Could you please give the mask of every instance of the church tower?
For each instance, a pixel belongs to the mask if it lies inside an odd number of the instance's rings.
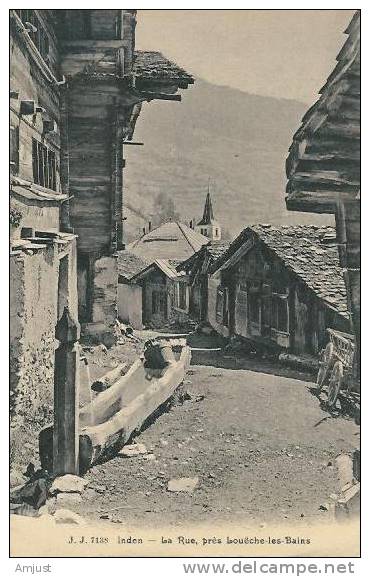
[[[213,241],[221,240],[221,228],[218,222],[214,218],[211,196],[209,190],[206,197],[204,210],[202,219],[197,223],[196,227],[196,231]]]

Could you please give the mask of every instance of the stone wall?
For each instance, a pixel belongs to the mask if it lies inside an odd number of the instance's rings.
[[[113,256],[105,256],[96,260],[94,264],[92,289],[88,286],[88,290],[92,290],[92,308],[91,322],[87,323],[83,325],[83,335],[88,338],[91,342],[103,343],[107,346],[113,345],[116,341],[116,335],[114,329],[117,316],[117,297],[118,277],[117,258]]]
[[[54,361],[55,343],[55,325],[62,306],[68,305],[73,315],[77,315],[77,298],[75,260],[75,241],[70,243],[60,252],[60,245],[54,242],[48,243],[46,248],[42,247],[16,254],[10,253],[10,273],[12,284],[10,295],[10,376],[11,462],[25,464],[34,459],[37,448],[39,431],[53,420]],[[63,277],[59,283],[60,257],[68,257],[68,268],[61,273]]]
[[[45,250],[40,250],[31,255],[23,254],[11,257],[10,261],[12,285],[10,308],[10,361],[11,413],[11,459],[17,461],[27,460],[27,455],[34,459],[34,447],[38,431],[51,420],[53,408],[54,333],[56,314],[58,265],[53,244]]]
[[[59,218],[60,204],[58,201],[32,200],[26,198],[13,190],[10,203],[12,208],[16,209],[23,215],[20,224],[20,229],[24,227],[32,228],[38,231],[59,231]]]

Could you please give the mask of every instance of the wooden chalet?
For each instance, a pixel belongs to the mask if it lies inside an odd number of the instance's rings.
[[[255,347],[292,352],[298,354],[316,355],[327,341],[326,327],[348,331],[349,321],[346,299],[346,291],[335,242],[335,231],[332,227],[304,226],[275,226],[259,224],[246,228],[210,268],[208,299],[208,320],[215,330],[226,337],[236,336],[254,343]]]
[[[213,241],[203,247],[188,259],[183,262],[177,267],[178,271],[183,271],[188,275],[189,291],[189,314],[192,319],[198,322],[206,322],[208,319],[208,281],[210,272],[210,268],[217,259],[228,249],[230,242],[224,241]]]
[[[143,103],[155,100],[181,100],[178,88],[184,89],[194,82],[192,77],[157,51],[135,51],[136,10],[106,9],[91,10],[10,10],[12,43],[11,100],[12,109],[11,162],[14,173],[44,188],[67,195],[67,201],[62,203],[61,227],[78,235],[77,247],[79,315],[84,331],[97,340],[110,341],[117,312],[117,260],[113,254],[124,247],[123,232],[123,192],[124,144],[132,144],[135,125]],[[22,122],[21,131],[18,126],[19,118]]]
[[[356,339],[358,350],[360,346],[360,103],[361,92],[360,67],[360,11],[356,11],[346,31],[347,39],[337,58],[337,63],[320,92],[320,98],[306,113],[298,130],[293,138],[286,164],[288,180],[286,202],[288,210],[335,214],[340,265],[343,269],[347,289],[352,326]]]
[[[177,261],[161,259],[157,259],[143,270],[133,277],[131,281],[141,286],[142,290],[142,325],[158,328],[172,324],[183,324],[188,322],[189,304],[189,295],[188,280],[185,273],[176,271],[176,266],[180,263]]]
[[[11,9],[10,14],[10,204],[11,243],[10,248],[11,301],[10,306],[11,432],[12,454],[25,453],[24,440],[29,436],[32,441],[37,430],[52,419],[53,407],[55,352],[55,326],[67,306],[71,317],[79,316],[84,332],[91,335],[95,341],[110,344],[115,340],[114,325],[117,314],[118,273],[116,251],[124,246],[122,221],[124,145],[133,145],[134,128],[143,103],[156,99],[181,101],[178,91],[193,83],[193,78],[158,52],[135,51],[136,10],[110,9],[83,10],[77,9]]]

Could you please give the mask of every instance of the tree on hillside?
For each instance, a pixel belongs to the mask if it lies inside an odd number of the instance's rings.
[[[180,220],[180,214],[177,212],[173,198],[165,192],[159,192],[155,198],[153,205],[153,211],[152,226],[158,226],[166,222],[172,221],[176,221]]]

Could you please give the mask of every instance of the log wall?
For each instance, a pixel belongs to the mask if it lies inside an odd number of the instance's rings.
[[[15,23],[11,20],[10,53],[11,64],[10,71],[10,88],[18,93],[18,99],[10,98],[10,124],[19,130],[19,168],[12,172],[27,180],[33,181],[32,152],[32,137],[48,146],[56,154],[56,162],[57,190],[60,190],[60,142],[59,129],[60,125],[59,100],[59,88],[48,81],[39,66],[31,56],[31,52],[21,33],[16,31]],[[49,39],[50,66],[55,70],[59,67],[59,58],[57,48],[57,43],[54,30],[49,21],[45,18],[44,23]],[[45,109],[44,113],[38,113],[33,116],[20,114],[21,100],[32,100],[39,106]],[[43,132],[43,118],[49,118],[54,120],[58,127],[57,132]]]

